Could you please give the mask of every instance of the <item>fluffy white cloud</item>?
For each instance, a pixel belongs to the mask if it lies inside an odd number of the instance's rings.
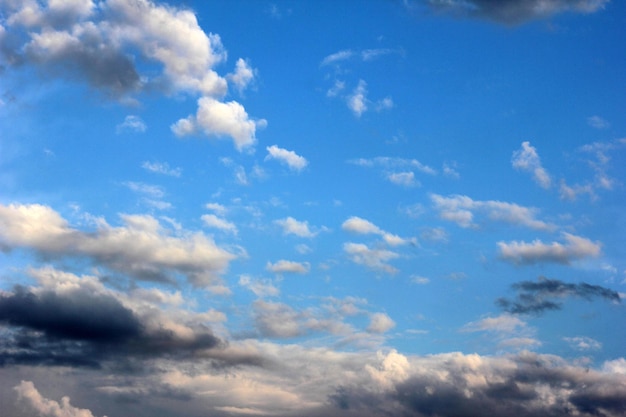
[[[356,115],[354,116],[360,117],[368,109],[367,102],[367,83],[363,80],[359,80],[359,83],[350,96],[347,97],[347,104],[349,108]]]
[[[203,97],[198,100],[198,109],[196,114],[180,120],[171,126],[172,131],[179,137],[190,135],[201,131],[209,136],[230,136],[233,140],[236,148],[241,151],[245,148],[252,146],[256,143],[256,129],[265,127],[267,122],[263,119],[259,120],[251,120],[242,105],[234,101],[224,103],[210,97]]]
[[[234,84],[237,89],[241,92],[254,80],[256,74],[256,70],[250,67],[248,63],[243,58],[239,58],[236,63],[236,67],[234,73],[228,75],[228,79]]]
[[[62,397],[61,403],[43,397],[39,392],[31,381],[21,381],[21,383],[13,388],[17,392],[19,400],[25,404],[30,408],[43,417],[95,417],[89,409],[82,409],[72,406],[70,402],[70,398],[66,396]]]
[[[386,262],[397,258],[401,255],[397,253],[389,250],[375,248],[373,249],[364,244],[348,242],[343,245],[344,252],[346,252],[354,263],[360,264],[372,269],[382,271],[391,274],[398,273],[397,269]]]
[[[236,256],[216,245],[213,240],[201,233],[181,230],[171,231],[163,227],[155,217],[147,215],[120,215],[124,226],[112,227],[103,219],[98,219],[97,230],[89,232],[73,228],[55,211],[49,207],[40,205],[0,205],[0,245],[6,248],[24,247],[48,256],[61,257],[85,257],[99,264],[141,279],[152,280],[171,280],[170,273],[182,273],[195,285],[210,285]]]
[[[526,322],[525,322],[517,317],[507,314],[503,314],[495,317],[488,317],[475,322],[471,322],[465,325],[462,329],[462,331],[469,332],[486,331],[502,333],[513,333],[518,332],[526,327]]]
[[[147,126],[143,120],[139,116],[133,115],[129,115],[125,117],[124,121],[116,126],[116,133],[131,132],[135,132],[142,133],[147,130]]]
[[[297,155],[294,151],[290,151],[279,147],[275,145],[273,145],[266,148],[268,152],[266,159],[274,159],[283,163],[287,165],[291,170],[296,171],[301,171],[308,165],[308,161],[304,157]]]
[[[415,243],[415,239],[406,239],[396,235],[387,232],[379,228],[379,227],[367,220],[353,215],[342,224],[342,229],[347,232],[359,234],[376,234],[382,236],[384,241],[391,246],[397,246],[411,243]]]
[[[522,143],[521,149],[513,153],[512,162],[513,167],[519,170],[531,173],[536,183],[545,189],[550,188],[552,180],[549,174],[542,165],[541,161],[536,149],[527,141]]]
[[[239,232],[235,224],[217,216],[213,214],[206,214],[201,216],[202,221],[209,227],[214,228],[231,233],[236,235]]]
[[[588,337],[582,336],[575,337],[566,337],[562,339],[565,341],[574,349],[582,351],[597,350],[602,349],[602,344],[596,340]]]
[[[387,314],[383,313],[375,313],[370,315],[370,322],[366,330],[371,333],[384,333],[394,328],[396,324]]]
[[[275,263],[268,262],[266,266],[267,270],[278,274],[285,273],[294,273],[305,274],[309,272],[310,268],[309,263],[305,262],[299,262],[284,260],[280,260]]]
[[[413,187],[421,185],[415,178],[415,174],[411,171],[407,172],[403,172],[389,173],[387,175],[387,179],[394,184],[403,186],[408,187]]]
[[[273,222],[282,227],[284,234],[292,234],[300,237],[304,237],[309,238],[314,237],[317,233],[312,231],[309,226],[307,221],[298,221],[292,217],[288,217],[283,219],[277,220]]]
[[[498,242],[498,246],[500,250],[500,257],[504,260],[519,265],[532,264],[546,262],[551,262],[563,264],[569,264],[573,261],[583,259],[589,257],[596,257],[600,255],[601,249],[600,243],[578,236],[567,233],[562,233],[565,243],[554,242],[550,243],[545,243],[540,240],[536,240],[530,243],[514,241],[508,242]]]
[[[526,227],[538,230],[554,230],[556,226],[536,219],[537,209],[521,206],[514,203],[504,202],[491,200],[485,201],[474,200],[467,196],[461,195],[454,195],[447,197],[436,194],[431,194],[430,198],[435,208],[442,219],[454,222],[463,227],[475,227],[474,219],[474,215],[478,213],[483,214],[490,220],[503,222]]]
[[[268,280],[262,280],[254,279],[247,275],[241,275],[238,283],[242,286],[253,292],[257,297],[276,296],[280,295],[280,290],[276,287]]]

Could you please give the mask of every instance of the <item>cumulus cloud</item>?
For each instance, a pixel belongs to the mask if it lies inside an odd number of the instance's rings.
[[[116,227],[111,226],[103,219],[97,219],[97,229],[93,231],[84,231],[74,228],[58,213],[49,207],[41,205],[12,205],[0,205],[0,246],[6,249],[25,248],[49,258],[84,258],[111,269],[144,280],[171,281],[176,273],[185,275],[192,284],[200,286],[213,284],[236,256],[217,246],[212,239],[201,233],[182,230],[168,230],[153,217],[148,215],[120,215],[123,225]]]
[[[342,229],[348,232],[358,234],[373,234],[380,235],[387,244],[391,246],[397,246],[411,243],[415,243],[415,239],[407,239],[387,232],[379,228],[379,227],[367,220],[353,215],[342,224]]]
[[[273,285],[271,281],[267,280],[254,279],[247,275],[241,275],[238,283],[252,292],[258,297],[264,297],[277,296],[280,294],[280,290],[275,286]]]
[[[474,200],[467,196],[461,195],[454,195],[446,197],[436,194],[431,194],[430,197],[433,204],[442,219],[454,222],[463,227],[476,227],[474,220],[475,214],[485,215],[489,220],[503,222],[515,225],[528,227],[537,230],[545,230],[549,231],[555,229],[554,225],[536,219],[538,209],[525,207],[513,203],[491,200],[484,201]]]
[[[308,165],[308,161],[303,157],[299,155],[292,151],[287,150],[274,145],[265,148],[268,152],[266,159],[274,159],[288,166],[290,170],[295,171],[301,171]]]
[[[305,262],[299,262],[284,260],[280,260],[275,263],[267,262],[266,269],[271,272],[279,274],[286,273],[292,273],[305,274],[309,272],[310,268],[309,263]]]
[[[530,243],[522,241],[500,242],[497,243],[500,253],[500,258],[506,261],[519,265],[526,265],[549,262],[553,263],[568,264],[574,261],[590,257],[596,257],[600,255],[601,249],[600,243],[591,241],[589,239],[564,232],[562,233],[565,243],[553,242],[549,243],[545,243],[540,240],[536,240]]]
[[[250,119],[243,106],[236,101],[222,102],[210,97],[203,97],[198,100],[198,109],[196,115],[192,115],[184,119],[181,119],[170,127],[176,136],[182,137],[202,132],[208,136],[214,136],[218,137],[229,136],[233,139],[235,147],[240,151],[246,148],[253,146],[256,142],[256,129],[266,127],[266,123],[265,119],[255,120]]]
[[[587,14],[594,13],[605,8],[610,0],[527,0],[523,1],[511,0],[492,1],[488,0],[419,0],[438,12],[449,13],[456,16],[485,19],[509,25],[520,24],[531,20],[548,18],[561,13],[569,12]]]
[[[396,172],[388,173],[387,178],[391,183],[402,186],[409,187],[415,187],[421,185],[415,178],[414,172],[410,171],[408,172]]]
[[[550,175],[542,165],[541,161],[536,149],[526,140],[522,145],[521,149],[513,153],[512,164],[515,169],[531,173],[535,182],[543,188],[546,189],[550,188],[552,181]]]
[[[348,242],[343,245],[343,249],[344,251],[354,263],[362,265],[374,270],[392,274],[398,273],[398,269],[390,265],[388,261],[398,258],[400,256],[398,253],[384,249],[375,248],[371,248],[364,244]]]
[[[41,416],[46,417],[95,417],[89,409],[83,409],[72,406],[70,402],[70,398],[66,396],[62,397],[61,403],[46,398],[42,396],[31,381],[21,381],[20,384],[14,387],[20,401]]]
[[[102,2],[50,2],[46,6],[34,1],[23,2],[5,2],[0,6],[7,23],[4,31],[11,34],[11,42],[5,35],[0,40],[4,61],[13,68],[26,65],[36,66],[45,75],[83,81],[115,98],[127,99],[134,93],[145,90],[163,89],[167,92],[183,92],[201,96],[196,114],[180,120],[172,125],[173,132],[179,136],[201,133],[211,136],[230,136],[239,150],[254,145],[256,129],[265,126],[265,120],[251,120],[242,105],[236,101],[225,102],[219,101],[228,92],[228,81],[241,91],[253,80],[254,72],[242,58],[237,61],[235,72],[225,77],[220,76],[213,68],[226,60],[227,54],[217,34],[205,33],[199,25],[195,14],[190,10],[157,4],[149,0],[126,1],[122,0],[106,0]],[[145,131],[145,124],[136,116],[129,116],[118,127],[118,131]],[[135,63],[137,53],[151,70],[141,75]]]
[[[201,216],[202,221],[204,222],[206,226],[224,231],[233,234],[237,236],[238,230],[235,224],[217,216],[213,214],[206,214]]]
[[[370,315],[370,322],[366,330],[371,333],[384,333],[394,328],[396,324],[387,314],[383,313],[375,313]]]
[[[359,80],[357,87],[353,90],[352,94],[347,97],[347,104],[349,108],[354,114],[356,117],[360,117],[368,108],[367,103],[367,83],[363,80]]]
[[[318,233],[311,230],[307,221],[299,221],[292,217],[288,217],[286,218],[277,220],[273,222],[281,227],[284,235],[292,234],[297,236],[306,238],[310,238],[314,237]]]
[[[567,342],[572,348],[580,351],[599,350],[602,348],[602,344],[596,340],[588,337],[582,336],[578,336],[574,337],[566,337],[562,339]]]
[[[590,301],[594,299],[601,299],[617,303],[621,302],[620,295],[615,291],[605,287],[584,283],[568,283],[558,280],[541,277],[536,281],[524,281],[513,284],[513,289],[518,292],[516,298],[512,300],[505,298],[499,298],[496,302],[502,309],[512,314],[541,314],[547,311],[561,309],[563,304],[559,301],[569,297],[580,298]]]

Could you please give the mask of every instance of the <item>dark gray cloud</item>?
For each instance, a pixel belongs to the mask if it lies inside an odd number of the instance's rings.
[[[131,358],[166,356],[188,356],[200,351],[223,346],[223,342],[212,334],[209,328],[197,328],[191,338],[181,338],[166,329],[149,329],[135,313],[124,306],[113,296],[80,290],[65,294],[48,291],[32,291],[22,287],[16,287],[13,292],[0,295],[0,323],[7,327],[6,335],[0,343],[0,365],[17,363],[100,367],[104,361],[111,359],[122,361]]]
[[[558,280],[541,277],[536,281],[523,281],[512,285],[513,289],[518,292],[516,298],[512,300],[505,298],[500,298],[495,302],[504,310],[513,314],[540,314],[546,311],[561,309],[562,303],[557,300],[569,297],[573,297],[582,298],[586,300],[601,299],[618,303],[621,301],[619,293],[606,287],[584,283],[568,283]]]
[[[454,16],[487,19],[493,21],[510,25],[519,24],[530,20],[546,18],[563,12],[584,13],[594,13],[604,8],[611,0],[418,0],[417,3],[422,3],[436,11],[450,14]]]
[[[623,416],[626,411],[626,388],[623,384],[623,379],[617,375],[608,375],[568,365],[554,357],[525,352],[511,358],[509,363],[488,362],[477,357],[470,361],[466,358],[451,358],[430,369],[425,369],[405,380],[394,383],[390,390],[376,393],[359,386],[339,387],[328,398],[340,411],[328,415],[357,415],[360,410],[368,410],[373,416],[396,415],[422,417],[453,416],[458,417],[492,416],[505,417],[559,417],[576,414],[581,417],[612,417]]]

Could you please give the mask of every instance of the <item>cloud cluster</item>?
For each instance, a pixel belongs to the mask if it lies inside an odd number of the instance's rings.
[[[513,287],[518,293],[515,299],[499,298],[496,302],[502,309],[512,314],[541,314],[550,310],[558,310],[562,308],[562,302],[558,301],[570,297],[581,298],[590,301],[595,298],[617,303],[621,302],[621,296],[615,291],[605,287],[584,283],[568,283],[558,280],[541,277],[536,281],[524,281],[513,284]]]
[[[122,226],[112,227],[103,219],[96,219],[97,225],[96,231],[85,231],[72,227],[60,214],[49,207],[41,205],[12,205],[0,205],[0,246],[7,250],[22,248],[31,250],[44,257],[51,259],[82,258],[141,280],[171,282],[177,273],[186,276],[189,282],[197,286],[209,286],[219,281],[219,276],[237,256],[220,247],[209,237],[201,233],[182,230],[168,230],[154,217],[147,215],[121,215]]]
[[[547,18],[560,13],[569,12],[589,14],[604,9],[610,0],[502,0],[497,1],[487,0],[419,0],[436,11],[447,13],[457,16],[486,19],[510,25],[520,24],[531,20]]]
[[[540,220],[536,219],[537,209],[525,207],[514,203],[490,200],[486,201],[474,200],[467,196],[461,195],[454,195],[446,197],[436,194],[431,194],[430,198],[435,208],[442,219],[454,222],[463,227],[476,227],[474,220],[475,214],[484,214],[489,220],[503,222],[515,225],[527,227],[537,230],[543,230],[548,231],[553,230],[555,226]]]
[[[201,132],[209,136],[230,136],[239,150],[254,145],[256,128],[265,126],[265,120],[252,121],[241,104],[234,101],[222,102],[222,98],[227,94],[229,80],[240,92],[253,81],[256,72],[242,59],[237,60],[235,72],[224,77],[215,72],[215,67],[226,60],[227,54],[218,35],[203,32],[193,11],[162,5],[158,5],[149,0],[106,0],[98,3],[88,0],[67,2],[30,0],[23,2],[2,2],[0,10],[6,17],[0,42],[0,57],[5,64],[13,68],[32,66],[48,77],[59,77],[82,81],[116,99],[129,100],[133,94],[141,91],[159,89],[169,92],[182,92],[200,96],[197,113],[172,124],[172,130],[178,137]],[[119,130],[144,131],[146,125],[134,116],[130,116],[119,126]],[[159,70],[159,75],[150,77],[155,71],[140,73],[134,54]]]

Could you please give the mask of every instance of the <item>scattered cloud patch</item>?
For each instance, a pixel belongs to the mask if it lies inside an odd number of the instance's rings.
[[[596,129],[606,129],[610,127],[610,123],[606,120],[599,116],[595,115],[587,118],[587,121],[588,125]]]
[[[235,224],[217,216],[213,214],[206,214],[201,216],[202,220],[207,227],[218,229],[236,235],[238,234],[238,230]]]
[[[167,162],[152,162],[146,161],[142,163],[142,168],[150,172],[179,178],[182,174],[182,169],[178,167],[174,168],[170,167]]]
[[[343,245],[343,249],[344,251],[354,263],[363,265],[375,271],[380,271],[390,274],[394,274],[399,271],[388,263],[388,261],[398,258],[400,256],[398,253],[384,249],[371,248],[364,244],[348,242]]]
[[[266,266],[266,270],[277,274],[288,273],[305,274],[309,272],[310,268],[310,264],[307,262],[299,262],[284,260],[280,260],[275,263],[268,262]]]
[[[570,346],[572,348],[576,350],[582,351],[599,350],[602,348],[602,344],[596,340],[588,337],[582,336],[575,337],[566,337],[562,339],[567,342]]]
[[[370,323],[366,330],[371,333],[376,333],[381,334],[386,332],[394,328],[396,324],[387,314],[383,313],[375,313],[370,315]]]
[[[139,116],[133,115],[129,115],[125,117],[124,121],[116,126],[116,133],[119,134],[129,132],[139,133],[143,133],[147,130],[147,126],[143,120]]]
[[[526,140],[522,145],[521,149],[513,153],[512,164],[515,169],[531,173],[534,180],[538,185],[545,189],[551,188],[552,181],[551,177],[544,167],[542,166],[541,161],[536,149]]]
[[[359,234],[373,234],[380,235],[387,244],[391,246],[397,246],[411,243],[415,243],[415,239],[406,239],[387,232],[379,228],[379,227],[367,220],[353,215],[342,224],[342,230],[352,233]]]
[[[277,220],[274,223],[280,226],[283,230],[283,234],[287,235],[292,234],[300,237],[309,238],[316,236],[317,232],[312,231],[307,221],[299,221],[290,216],[286,218]]]

